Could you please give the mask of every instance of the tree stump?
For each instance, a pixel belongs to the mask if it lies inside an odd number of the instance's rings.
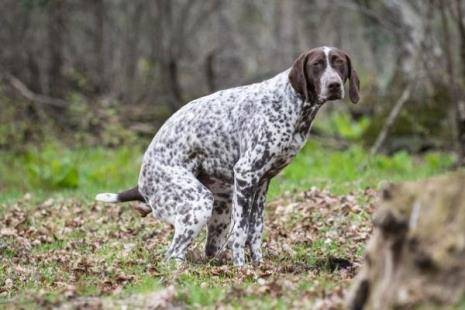
[[[356,278],[348,298],[348,309],[402,309],[433,304],[437,306],[453,304],[464,300],[465,286],[465,172],[431,178],[425,181],[390,185],[383,190],[380,208],[373,215],[374,230],[366,251],[364,264]]]

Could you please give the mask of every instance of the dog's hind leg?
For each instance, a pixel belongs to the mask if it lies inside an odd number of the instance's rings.
[[[211,218],[208,222],[208,235],[205,250],[205,255],[208,257],[213,257],[226,246],[228,234],[230,230],[229,227],[231,220],[232,197],[233,193],[233,187],[231,186],[220,192],[214,192],[214,205]]]
[[[156,217],[160,218],[173,225],[175,229],[174,236],[166,255],[167,259],[173,258],[177,260],[184,260],[187,249],[192,242],[211,217],[214,199],[212,194],[209,189],[202,184],[192,173],[181,167],[158,167],[155,168],[157,172],[155,189],[150,203]]]
[[[184,201],[184,205],[182,206],[183,212],[177,215],[174,226],[175,232],[173,239],[167,254],[167,258],[174,258],[177,260],[183,260],[187,249],[199,233],[203,227],[208,221],[211,216],[213,207],[213,197],[206,192],[201,198],[191,201]]]

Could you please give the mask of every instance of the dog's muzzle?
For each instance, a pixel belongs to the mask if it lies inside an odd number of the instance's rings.
[[[327,100],[333,100],[342,99],[343,97],[343,90],[342,86],[340,82],[332,82],[328,84],[327,88]]]

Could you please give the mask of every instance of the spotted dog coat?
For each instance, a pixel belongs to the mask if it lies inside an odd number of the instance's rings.
[[[245,263],[244,251],[246,244],[250,247],[252,262],[262,262],[261,242],[263,227],[263,212],[266,194],[270,180],[288,164],[304,144],[308,136],[313,119],[324,102],[344,98],[344,82],[349,79],[349,95],[354,103],[358,101],[359,81],[348,55],[337,48],[319,47],[300,55],[291,68],[264,82],[220,91],[188,103],[168,119],[155,136],[144,155],[138,185],[133,189],[117,194],[106,193],[97,195],[97,200],[108,202],[139,200],[145,202],[148,206],[139,208],[142,213],[151,212],[156,217],[174,226],[175,233],[167,254],[168,258],[183,259],[187,248],[205,225],[209,228],[205,251],[208,257],[216,255],[227,242],[232,249],[234,265],[240,266]]]

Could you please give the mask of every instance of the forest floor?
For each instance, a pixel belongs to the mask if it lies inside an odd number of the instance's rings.
[[[150,217],[142,218],[126,204],[114,205],[81,202],[68,199],[51,199],[35,205],[26,197],[5,208],[0,220],[4,225],[0,231],[2,256],[0,260],[0,281],[4,284],[0,287],[1,305],[8,307],[67,307],[114,308],[126,305],[130,308],[139,307],[169,306],[254,308],[314,308],[318,305],[324,310],[329,304],[341,307],[345,291],[360,263],[364,247],[371,230],[370,215],[373,209],[374,191],[369,189],[352,194],[338,196],[314,188],[304,192],[276,199],[267,206],[264,252],[265,261],[261,266],[233,267],[227,255],[208,261],[203,256],[204,232],[196,241],[189,252],[187,262],[177,268],[173,263],[163,261],[164,253],[171,239],[172,229]]]
[[[433,153],[416,158],[404,153],[386,156],[369,157],[360,146],[341,151],[328,149],[311,142],[271,185],[266,211],[264,239],[264,261],[263,265],[234,268],[226,255],[207,261],[203,255],[205,232],[198,237],[189,252],[187,262],[179,267],[162,259],[173,232],[171,228],[150,217],[142,218],[127,204],[111,205],[93,202],[91,197],[101,190],[122,189],[136,181],[140,150],[109,151],[105,150],[68,151],[64,154],[49,150],[32,152],[23,158],[0,154],[3,171],[8,171],[3,180],[5,191],[0,193],[0,308],[60,308],[64,309],[137,308],[197,308],[316,309],[341,308],[350,283],[361,263],[365,245],[371,231],[370,217],[376,206],[376,191],[383,182],[422,178],[446,172],[453,159],[449,154]],[[59,189],[63,186],[75,185],[75,189]],[[68,173],[58,175],[54,172],[67,169]],[[39,188],[44,184],[50,187]]]

